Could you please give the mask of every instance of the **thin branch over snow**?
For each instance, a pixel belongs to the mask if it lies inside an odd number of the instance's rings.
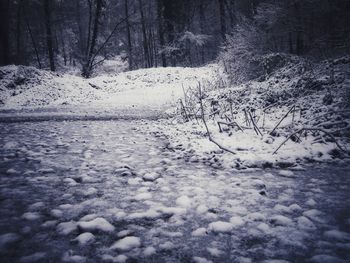
[[[344,149],[335,138],[334,136],[325,130],[320,128],[312,127],[304,127],[293,133],[285,139],[273,153],[273,155],[276,154],[279,149],[290,139],[294,136],[295,136],[300,133],[304,131],[319,131],[324,133],[332,139],[336,145],[343,153],[347,153],[347,149],[346,148]]]
[[[208,137],[209,141],[213,142],[215,144],[221,149],[225,151],[235,155],[236,153],[229,149],[223,146],[214,140],[212,137],[205,119],[204,109],[202,99],[203,101],[203,97],[200,82],[198,87],[199,91],[199,99],[201,111],[201,117],[207,132]]]

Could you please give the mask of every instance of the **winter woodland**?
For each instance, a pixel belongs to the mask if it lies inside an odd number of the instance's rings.
[[[0,261],[5,263],[24,262],[74,262],[81,263],[112,262],[277,263],[295,262],[326,263],[350,263],[350,0],[49,0],[0,0]]]

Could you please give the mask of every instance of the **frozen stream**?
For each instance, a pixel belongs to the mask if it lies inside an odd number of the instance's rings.
[[[183,151],[168,149],[165,137],[152,135],[142,121],[70,121],[66,122],[9,123],[0,125],[0,218],[0,262],[211,262],[258,262],[275,259],[297,262],[350,262],[350,166],[345,163],[338,167],[316,165],[303,171],[294,171],[294,177],[283,177],[273,170],[258,171],[253,173],[215,169],[198,162],[186,162],[183,158]]]

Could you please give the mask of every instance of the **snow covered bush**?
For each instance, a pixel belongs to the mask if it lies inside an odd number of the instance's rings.
[[[201,47],[202,46],[209,40],[210,36],[202,34],[195,34],[189,31],[186,31],[183,35],[179,40],[180,44],[182,42],[186,42],[186,41],[193,45]]]
[[[219,55],[219,61],[224,67],[226,72],[230,77],[231,84],[238,84],[257,78],[261,73],[262,69],[260,64],[258,61],[259,56],[263,54],[265,50],[261,43],[265,42],[261,39],[263,35],[255,25],[248,21],[245,22],[236,27],[232,35],[227,36],[227,39],[222,51]]]
[[[203,48],[210,39],[210,35],[200,34],[195,34],[189,31],[185,31],[184,33],[180,35],[171,43],[170,43],[159,50],[159,54],[163,54],[171,61],[173,65],[180,61],[185,62],[183,63],[180,64],[187,66],[192,66],[200,64],[198,51]]]
[[[10,66],[5,66],[0,68],[0,89],[3,91],[8,90],[12,90],[15,95],[23,89],[41,84],[45,79],[51,79],[54,74],[50,72],[38,69],[34,67],[20,66],[12,65],[8,65]]]

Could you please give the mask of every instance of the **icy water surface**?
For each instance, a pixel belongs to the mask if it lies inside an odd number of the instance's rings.
[[[141,121],[75,121],[71,122],[49,122],[0,124],[0,246],[0,262],[7,262],[258,262],[275,259],[297,262],[350,262],[350,181],[349,166],[343,163],[341,167],[325,166],[314,167],[282,176],[276,171],[259,171],[252,173],[215,169],[198,162],[185,162],[184,156],[190,153],[168,149],[166,139],[145,129]]]

